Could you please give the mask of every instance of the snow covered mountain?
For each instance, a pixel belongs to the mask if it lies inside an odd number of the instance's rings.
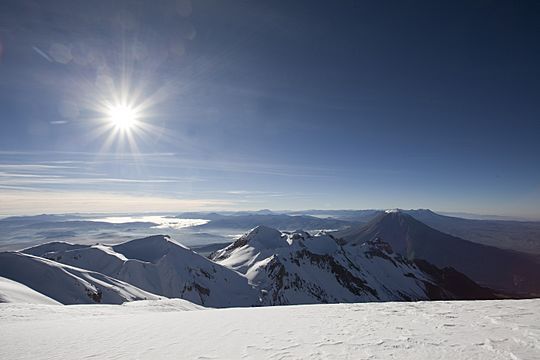
[[[159,297],[127,283],[100,273],[62,264],[44,258],[18,252],[2,252],[0,256],[0,276],[13,280],[63,304],[89,304],[96,303],[119,304],[128,301],[151,299],[158,299]]]
[[[313,236],[304,231],[282,232],[260,225],[227,247],[214,253],[211,257],[216,262],[245,274],[251,283],[261,290],[261,303],[268,305],[406,300],[489,298],[494,296],[488,290],[481,288],[465,276],[450,269],[441,270],[427,264],[416,264],[393,252],[390,246],[379,238],[371,239],[357,246],[342,247],[334,237],[325,233],[320,233]],[[451,284],[444,283],[445,274],[452,274],[455,282]]]
[[[100,302],[113,303],[163,296],[170,298],[181,298],[202,306],[221,307],[379,301],[399,301],[445,299],[483,299],[496,298],[491,291],[481,287],[464,275],[450,267],[441,269],[422,259],[407,259],[393,250],[385,240],[387,233],[377,232],[366,237],[348,241],[323,232],[312,235],[304,231],[283,232],[264,226],[258,226],[239,238],[235,242],[211,255],[211,259],[205,258],[164,235],[159,235],[130,241],[116,245],[79,245],[60,242],[47,243],[18,252],[0,253],[0,275],[19,282],[63,304]]]
[[[438,267],[446,267],[450,266],[463,273],[477,282],[488,287],[513,294],[528,295],[540,294],[540,261],[538,257],[532,255],[474,243],[454,236],[443,233],[430,227],[401,211],[391,211],[379,215],[367,224],[354,227],[333,234],[342,240],[345,248],[353,248],[373,239],[380,238],[389,243],[395,251],[410,260],[422,259]]]
[[[258,305],[258,291],[251,286],[245,277],[235,271],[219,265],[181,245],[167,236],[157,235],[112,246],[100,245],[76,245],[59,242],[46,244],[24,250],[24,252],[66,264],[98,272],[123,281],[152,293],[172,298],[182,298],[201,305],[213,307],[248,306]]]

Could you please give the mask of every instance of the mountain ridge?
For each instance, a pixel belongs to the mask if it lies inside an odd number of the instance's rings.
[[[80,266],[122,280],[146,291],[166,297],[185,299],[200,305],[214,307],[241,306],[256,305],[257,293],[241,275],[232,270],[217,265],[186,247],[164,235],[155,235],[148,237],[129,241],[116,245],[88,245],[73,249],[55,251],[49,247],[44,248],[45,252],[40,255],[54,261],[74,266]],[[35,252],[35,248],[25,250]]]
[[[429,274],[420,269],[416,264],[405,259],[393,252],[390,246],[381,239],[366,242],[361,245],[361,251],[346,251],[333,236],[324,232],[314,235],[302,231],[292,232],[270,232],[255,228],[232,244],[212,254],[211,258],[218,263],[241,272],[264,293],[263,302],[271,304],[403,300],[428,300],[432,297],[449,299],[469,296],[455,288],[453,292],[436,282],[446,277],[442,270],[431,268],[433,272]],[[467,281],[467,286],[477,286],[476,297],[489,298],[495,296],[488,291],[484,291],[464,275],[459,281]],[[271,249],[261,245],[270,241],[280,245]],[[438,275],[439,280],[435,280],[434,274]]]
[[[156,235],[113,245],[98,244],[92,245],[82,245],[54,242],[25,249],[18,257],[29,258],[57,267],[100,274],[103,278],[111,278],[157,296],[180,298],[205,306],[222,307],[297,304],[378,301],[399,301],[445,299],[493,298],[497,296],[453,269],[441,269],[431,264],[416,263],[405,258],[397,252],[380,236],[348,247],[332,234],[324,231],[313,234],[301,230],[284,232],[265,226],[257,226],[237,239],[231,244],[213,253],[210,260],[196,253],[165,235]],[[448,282],[450,276],[454,281]]]
[[[451,266],[483,285],[496,289],[521,294],[535,294],[540,293],[540,280],[536,275],[540,269],[538,259],[531,255],[480,244],[465,240],[439,231],[419,221],[412,216],[401,211],[379,215],[366,224],[353,227],[333,234],[349,246],[364,242],[378,236],[389,242],[394,250],[411,260],[418,259],[423,259],[439,267]]]

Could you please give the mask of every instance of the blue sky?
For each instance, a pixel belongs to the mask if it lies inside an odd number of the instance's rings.
[[[376,208],[423,208],[540,218],[540,91],[539,3],[533,2],[461,1],[454,2],[318,1],[117,1],[3,1],[0,6],[0,214],[59,212],[103,212],[237,209]],[[137,109],[138,127],[119,132],[111,125],[108,107],[122,102]]]

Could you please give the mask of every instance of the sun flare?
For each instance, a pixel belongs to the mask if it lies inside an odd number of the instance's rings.
[[[118,105],[110,108],[109,111],[109,118],[113,125],[117,128],[121,130],[129,130],[135,126],[137,122],[137,115],[136,111],[128,106],[122,105]]]
[[[95,114],[94,121],[95,127],[87,137],[92,140],[102,139],[102,146],[100,152],[107,153],[109,152],[139,154],[139,145],[146,142],[152,138],[159,137],[165,140],[163,128],[153,123],[156,114],[152,109],[159,102],[163,101],[163,94],[158,95],[143,88],[132,88],[122,83],[130,81],[126,80],[115,82],[111,79],[112,85],[110,89],[104,88],[96,88],[92,94],[93,98],[88,103],[88,108]]]

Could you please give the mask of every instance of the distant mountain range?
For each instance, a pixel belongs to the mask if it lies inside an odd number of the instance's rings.
[[[207,213],[183,213],[177,216],[179,218],[200,218],[210,220],[208,223],[197,227],[201,229],[235,229],[246,230],[261,225],[287,231],[302,229],[311,230],[336,230],[351,226],[354,222],[327,217],[323,218],[307,215],[299,215],[277,214],[269,213],[265,212],[246,213],[244,212],[229,214]]]
[[[271,214],[265,211],[255,214],[204,214],[209,223],[196,228],[211,229],[218,234],[221,227],[241,229],[259,222],[276,225],[280,230],[267,225],[259,225],[230,243],[213,244],[196,247],[194,251],[164,235],[151,236],[118,244],[104,245],[72,244],[58,241],[34,246],[20,251],[0,252],[0,276],[9,279],[1,284],[7,289],[15,289],[16,294],[0,294],[0,298],[36,298],[31,290],[62,304],[95,303],[120,303],[139,299],[180,298],[205,306],[218,307],[347,302],[449,299],[483,299],[503,297],[530,297],[540,295],[540,256],[471,241],[435,229],[447,227],[455,233],[476,226],[481,230],[486,221],[462,219],[439,215],[428,210],[369,211],[362,213],[368,222],[357,222],[304,215]],[[32,219],[18,218],[9,220],[23,227],[54,226],[54,216],[44,215]],[[312,232],[296,230],[296,226],[328,229]],[[187,213],[179,215],[184,218],[199,218],[202,213]],[[61,216],[60,223],[77,224],[81,220],[68,220]]]
[[[540,221],[525,221],[482,219],[468,219],[438,214],[428,209],[419,209],[417,210],[400,210],[400,212],[407,214],[435,229],[454,236],[477,243],[512,250],[540,255]],[[262,225],[288,231],[300,229],[312,230],[321,229],[342,229],[352,226],[367,223],[386,211],[380,210],[318,210],[290,211],[286,213],[273,213],[267,209],[255,212],[200,213],[182,213],[178,217],[206,218],[211,221],[200,228],[205,229],[233,228],[245,231],[258,225]]]
[[[168,228],[149,221],[141,221],[144,217],[134,217],[132,222],[114,223],[102,221],[106,218],[85,218],[80,215],[51,215],[23,216],[0,219],[0,249],[11,250],[55,240],[92,243],[104,241],[119,242],[155,234],[156,227],[191,246],[207,245],[211,243],[224,243],[233,236],[260,225],[271,227],[284,231],[293,231],[299,229],[310,231],[323,230],[342,230],[349,227],[365,224],[385,212],[381,210],[313,210],[281,212],[273,212],[269,210],[216,213],[200,212],[181,213],[173,217],[181,219],[207,219],[207,224],[180,229]],[[442,232],[477,243],[522,252],[540,255],[540,222],[529,221],[483,220],[467,219],[439,214],[427,209],[400,210],[429,226]]]

